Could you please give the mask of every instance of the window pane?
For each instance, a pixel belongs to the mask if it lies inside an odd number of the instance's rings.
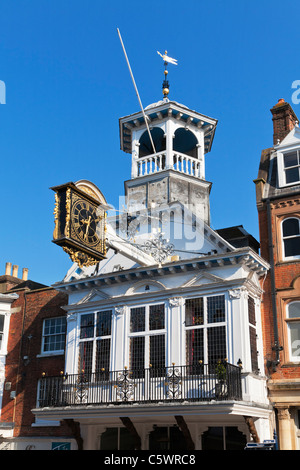
[[[300,318],[300,302],[294,302],[288,305],[288,314],[289,318]]]
[[[84,372],[85,374],[89,374],[92,372],[92,368],[93,346],[93,341],[88,341],[86,342],[81,342],[79,346],[79,362],[78,367],[79,373]]]
[[[193,299],[187,299],[185,303],[185,322],[186,326],[201,325],[203,324],[203,298],[197,298]]]
[[[208,328],[207,332],[208,336],[208,362],[211,364],[216,364],[219,360],[223,360],[227,357],[226,350],[226,332],[225,325],[221,327],[216,327]]]
[[[225,299],[223,295],[220,296],[210,297],[207,298],[207,322],[210,323],[222,322],[225,321]]]
[[[293,357],[298,357],[296,358],[300,360],[300,323],[293,323],[289,324],[290,335],[291,345],[291,353]]]
[[[165,335],[153,335],[155,336],[150,336],[150,363],[153,369],[165,368]]]
[[[144,358],[145,348],[145,338],[143,337],[134,337],[130,339],[130,369],[133,370],[144,370],[145,364]]]
[[[160,304],[162,305],[158,305],[150,306],[149,313],[149,329],[151,330],[162,329],[166,326],[164,325],[165,321],[165,313],[164,304]]]
[[[145,331],[145,307],[140,307],[136,308],[132,308],[131,310],[130,321],[130,331],[133,332]]]
[[[253,298],[251,297],[249,297],[248,300],[248,315],[249,323],[253,325],[256,325],[255,308],[255,303]]]
[[[44,320],[44,333],[43,348],[43,352],[51,352],[64,350],[65,346],[66,321],[66,317],[59,317],[57,318],[52,318]]]
[[[53,335],[51,336],[46,336],[44,339],[44,352],[55,351],[59,351],[64,349],[65,343],[65,335]]]
[[[81,318],[81,323],[80,338],[89,338],[94,336],[94,314],[89,314],[85,315],[82,315]]]
[[[186,357],[187,365],[198,365],[200,361],[204,361],[203,338],[203,331],[202,327],[201,329],[194,329],[186,331]]]
[[[106,336],[111,334],[111,326],[112,312],[113,311],[110,310],[106,311],[98,312],[97,315],[96,336]]]
[[[298,167],[292,168],[284,171],[286,171],[286,182],[287,184],[300,181],[299,180],[299,168]]]
[[[258,371],[258,363],[257,344],[256,329],[250,326],[249,328],[250,342],[251,364],[253,373]]]
[[[294,218],[290,218],[285,220],[284,220],[282,225],[283,229],[283,236],[286,237],[298,235],[300,231],[299,226],[299,219]]]
[[[285,154],[284,157],[284,164],[285,168],[293,166],[297,166],[298,163],[297,158],[297,152],[290,152],[292,153]]]
[[[4,315],[0,315],[0,333],[3,333],[4,329],[4,320],[5,316]]]
[[[96,344],[96,372],[100,372],[103,368],[105,371],[109,371],[110,361],[110,338],[99,340],[98,340]]]
[[[285,257],[289,257],[296,256],[300,255],[300,236],[298,237],[284,239],[284,245]]]

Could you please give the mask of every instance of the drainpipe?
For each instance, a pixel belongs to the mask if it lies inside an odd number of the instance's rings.
[[[269,249],[269,255],[271,286],[271,290],[272,308],[273,318],[274,340],[274,345],[272,349],[275,353],[275,360],[267,361],[267,368],[272,367],[274,373],[280,361],[279,353],[283,348],[279,344],[278,323],[277,316],[276,293],[275,277],[274,266],[274,251],[272,231],[272,225],[271,214],[270,199],[266,199],[267,209],[267,214]]]

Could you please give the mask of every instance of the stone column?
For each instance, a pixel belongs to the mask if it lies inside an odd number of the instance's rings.
[[[287,406],[283,407],[277,407],[278,415],[278,423],[279,427],[278,431],[279,443],[279,449],[282,450],[292,450],[291,433],[291,425],[290,414],[289,410]]]

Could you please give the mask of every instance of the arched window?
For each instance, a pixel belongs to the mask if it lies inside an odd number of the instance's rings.
[[[164,132],[161,128],[155,127],[150,130],[151,136],[157,153],[166,150],[166,140]],[[147,130],[142,135],[139,141],[140,146],[139,149],[139,157],[141,158],[150,155],[154,153],[151,141]]]
[[[287,306],[287,315],[286,319],[288,330],[289,347],[290,355],[290,360],[296,362],[300,362],[300,301],[292,301]]]
[[[300,258],[300,218],[287,218],[282,223],[282,228],[283,250],[283,258]]]
[[[187,130],[184,128],[180,128],[175,131],[175,136],[173,142],[173,150],[190,156],[194,158],[197,158],[197,147],[198,141],[196,137],[191,131]]]

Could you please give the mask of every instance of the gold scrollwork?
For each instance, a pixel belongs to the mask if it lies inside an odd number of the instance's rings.
[[[77,250],[67,247],[63,247],[63,249],[70,257],[73,262],[77,263],[79,267],[88,266],[92,266],[98,263],[100,261],[87,254]]]
[[[70,221],[71,213],[70,215],[71,201],[71,190],[69,187],[66,192],[66,219],[65,232],[65,236],[68,237],[70,236]]]
[[[59,219],[59,200],[58,195],[59,194],[55,193],[55,205],[53,215],[54,213],[54,221],[55,227],[53,233],[53,238],[55,241],[58,237],[58,233],[59,227],[58,229]]]

